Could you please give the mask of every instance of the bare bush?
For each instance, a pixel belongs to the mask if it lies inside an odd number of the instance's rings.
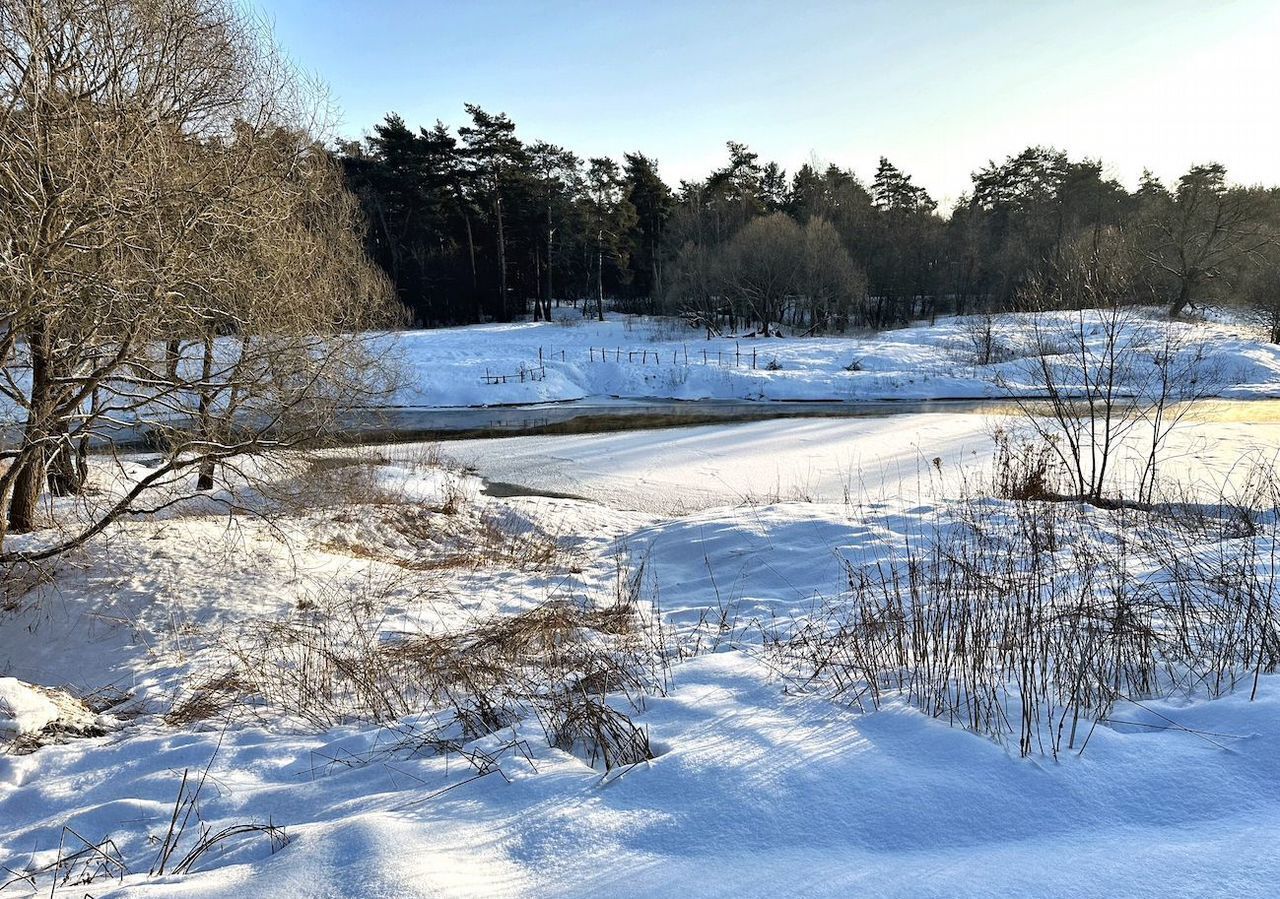
[[[898,697],[930,715],[997,739],[1013,738],[1021,754],[1083,751],[1094,726],[1109,720],[1116,705],[1176,694],[1217,697],[1280,667],[1280,609],[1276,601],[1276,508],[1274,494],[1269,509],[1248,508],[1228,496],[1210,507],[1171,505],[1143,511],[1121,508],[1103,512],[1084,505],[1026,502],[993,508],[989,501],[972,500],[958,520],[939,523],[930,534],[908,541],[897,558],[867,566],[847,563],[848,591],[811,620],[770,635],[770,646],[780,667],[804,684],[815,685],[866,709]],[[1242,533],[1241,522],[1256,522],[1256,530]]]
[[[810,333],[844,328],[865,310],[866,274],[854,263],[833,226],[822,217],[813,217],[802,227],[784,214],[775,214],[750,220],[731,239],[713,249],[693,241],[680,248],[673,265],[675,269],[670,288],[671,298],[687,308],[683,315],[691,326],[706,329],[707,337],[720,333],[720,321],[727,317],[729,328],[754,322],[757,336],[775,336],[783,324]]]
[[[1078,247],[1059,262],[1055,280],[1034,281],[1023,293],[1023,303],[1038,312],[1030,319],[1037,355],[1022,368],[1031,393],[1002,381],[1007,393],[1021,413],[1021,428],[1034,444],[1051,452],[1057,464],[1054,474],[1068,485],[1068,496],[1094,503],[1132,499],[1145,504],[1153,499],[1160,460],[1170,436],[1196,400],[1212,394],[1219,378],[1205,360],[1203,344],[1166,321],[1148,319],[1140,308],[1125,303],[1132,293],[1133,268],[1123,247]],[[1127,498],[1116,487],[1123,452],[1135,452],[1140,461]]]
[[[1011,357],[1011,353],[999,340],[996,330],[996,317],[989,314],[970,316],[964,323],[963,334],[971,352],[971,360],[974,365],[985,366],[1005,361]]]
[[[1056,480],[1055,454],[1048,440],[1038,441],[1017,435],[1004,428],[996,428],[992,436],[995,447],[992,493],[999,498],[1015,500],[1046,500],[1061,496]]]

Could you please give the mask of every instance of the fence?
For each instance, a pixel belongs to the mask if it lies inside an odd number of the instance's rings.
[[[727,367],[749,367],[753,369],[758,368],[758,351],[754,346],[745,352],[736,342],[733,350],[699,348],[691,354],[687,345],[679,349],[672,349],[670,355],[670,364],[690,364],[715,365]],[[660,364],[667,359],[666,351],[651,349],[633,349],[598,347],[588,347],[588,362],[609,362],[620,363],[624,361],[635,364]]]
[[[667,352],[649,348],[632,349],[620,347],[588,347],[587,363],[596,363],[663,364],[669,359],[671,365],[712,365],[727,367],[757,369],[759,365],[758,349],[754,346],[744,351],[736,341],[733,350],[699,348],[691,353],[687,345]],[[486,368],[484,384],[497,384],[546,380],[546,360],[567,362],[566,349],[549,350],[539,346],[537,367],[527,367],[522,363],[518,372],[507,374],[495,374]]]
[[[484,383],[493,385],[517,382],[521,383],[543,381],[546,377],[545,364],[541,363],[536,367],[528,368],[522,363],[518,372],[510,374],[493,374],[486,368],[484,379]]]

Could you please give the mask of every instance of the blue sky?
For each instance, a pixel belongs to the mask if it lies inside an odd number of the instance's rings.
[[[1065,2],[717,2],[411,2],[407,0],[261,0],[282,45],[299,64],[327,82],[342,113],[340,134],[358,137],[391,110],[413,125],[464,121],[463,102],[510,114],[524,139],[549,139],[588,157],[640,150],[658,158],[668,181],[701,176],[724,159],[724,141],[739,140],[791,171],[811,158],[850,166],[867,179],[885,154],[946,203],[967,188],[971,170],[1035,143],[1056,145],[1078,156],[1101,158],[1115,176],[1132,185],[1144,166],[1173,179],[1192,162],[1222,161],[1239,181],[1280,183],[1280,0],[1128,0]]]

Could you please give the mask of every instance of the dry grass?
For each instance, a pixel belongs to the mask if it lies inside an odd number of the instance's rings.
[[[450,489],[458,494],[455,498],[446,497],[445,504],[463,502],[462,474],[435,443],[412,443],[392,446],[280,451],[261,463],[269,467],[267,472],[248,479],[270,511],[287,514],[305,514],[321,510],[341,509],[364,505],[395,506],[414,501],[387,475],[393,468],[414,476],[432,472],[448,472]]]
[[[1020,438],[1006,430],[997,428],[993,434],[995,449],[992,483],[989,490],[995,497],[1019,501],[1045,500],[1060,498],[1055,467],[1056,459],[1051,447],[1042,442],[1024,436]]]
[[[164,717],[165,723],[174,726],[186,726],[219,716],[229,711],[246,692],[252,689],[252,684],[239,677],[233,670],[224,670],[199,680]]]
[[[556,532],[512,509],[471,506],[460,501],[442,506],[403,503],[395,506],[350,508],[333,519],[353,526],[371,519],[378,525],[338,536],[321,544],[325,549],[353,557],[383,562],[410,571],[434,571],[494,567],[525,571],[574,570],[582,563]]]
[[[525,571],[577,568],[578,562],[564,547],[559,535],[543,524],[505,505],[473,503],[466,475],[454,467],[445,467],[437,445],[428,444],[305,458],[285,477],[280,479],[273,498],[301,515],[331,510],[329,521],[347,527],[319,542],[320,548],[358,559],[381,562],[406,570],[424,572],[486,567],[502,567]],[[385,474],[388,467],[406,470],[409,477],[425,473],[444,474],[441,496],[430,503],[415,498]]]
[[[1273,469],[1257,475],[1269,488],[1252,487],[1249,506],[1239,496],[1208,505],[1167,504],[1147,509],[1029,501],[1003,505],[975,498],[905,542],[897,556],[867,565],[847,564],[848,590],[810,619],[771,630],[765,637],[776,665],[798,684],[823,690],[865,708],[898,697],[930,715],[1000,740],[1013,739],[1021,754],[1083,751],[1094,726],[1108,717],[1116,704],[1176,695],[1214,698],[1245,685],[1255,690],[1259,676],[1280,668],[1280,593],[1277,582],[1277,527],[1280,493]]]
[[[307,455],[296,460],[284,477],[262,491],[289,513],[304,513],[320,509],[341,508],[356,505],[388,505],[404,501],[402,495],[384,486],[378,470],[390,463],[385,456],[366,450],[358,450],[336,455]]]
[[[194,773],[188,769],[182,772],[179,788],[163,835],[150,835],[159,847],[146,877],[157,877],[190,874],[206,855],[244,837],[267,837],[273,854],[290,841],[285,829],[271,822],[243,822],[215,829],[205,822],[201,810],[200,798],[217,750],[204,769]],[[11,887],[25,889],[28,895],[47,892],[52,897],[62,890],[77,889],[109,881],[121,885],[125,877],[139,873],[140,859],[127,859],[111,835],[92,841],[70,826],[63,826],[54,860],[44,864],[29,864],[21,870],[0,866],[9,878],[0,882],[0,893]],[[77,893],[89,897],[88,892]]]
[[[120,883],[130,870],[115,842],[109,837],[96,841],[91,841],[69,826],[64,826],[61,832],[59,846],[54,860],[47,864],[29,866],[22,870],[0,866],[9,878],[0,882],[0,891],[6,891],[11,887],[27,889],[29,895],[46,892],[53,897],[58,889],[77,888],[108,880]]]
[[[548,742],[607,768],[651,758],[647,735],[628,715],[643,706],[645,696],[666,689],[666,654],[654,615],[640,600],[642,569],[635,576],[621,572],[611,600],[605,604],[553,599],[519,614],[494,616],[462,630],[402,633],[389,624],[390,595],[400,585],[389,580],[355,594],[337,589],[309,598],[289,620],[252,621],[219,642],[217,672],[183,695],[168,718],[171,724],[190,724],[210,717],[248,715],[258,719],[288,719],[307,727],[324,728],[353,721],[392,722],[411,716],[426,717],[435,723],[417,735],[421,741],[452,748],[522,721],[537,721]],[[610,705],[609,697],[621,697],[627,712]]]

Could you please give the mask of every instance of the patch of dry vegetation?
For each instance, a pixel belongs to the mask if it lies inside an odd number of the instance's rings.
[[[467,628],[429,632],[398,631],[389,613],[390,596],[402,586],[395,580],[372,582],[360,593],[337,588],[308,598],[288,620],[252,620],[220,639],[212,654],[215,672],[186,691],[166,719],[170,724],[188,725],[218,716],[291,721],[317,730],[355,721],[390,723],[415,716],[414,738],[423,745],[453,751],[478,738],[529,720],[536,721],[548,743],[608,769],[652,758],[647,733],[628,716],[642,707],[646,696],[666,689],[666,654],[656,614],[641,603],[642,568],[630,577],[620,569],[613,596],[607,604],[555,599],[518,614],[488,617]],[[608,702],[608,697],[621,697],[625,711]]]
[[[1174,695],[1214,698],[1242,687],[1256,691],[1259,677],[1280,669],[1280,593],[1276,569],[1280,486],[1272,468],[1259,469],[1245,491],[1212,504],[1167,503],[1140,509],[1040,501],[1035,497],[1039,463],[1031,459],[1016,502],[970,499],[959,502],[923,533],[906,539],[897,555],[865,564],[846,562],[848,589],[807,620],[775,628],[765,636],[773,661],[796,685],[819,689],[864,708],[877,708],[890,699],[904,701],[926,713],[1001,741],[1013,739],[1021,754],[1083,751],[1096,725],[1109,721],[1116,707]]]
[[[319,524],[318,546],[327,551],[359,559],[384,563],[409,571],[425,572],[498,567],[532,572],[579,566],[554,528],[504,504],[475,503],[476,481],[442,454],[437,444],[411,444],[373,449],[350,449],[321,454],[299,455],[277,461],[278,472],[267,487],[255,487],[268,514],[300,517]]]

